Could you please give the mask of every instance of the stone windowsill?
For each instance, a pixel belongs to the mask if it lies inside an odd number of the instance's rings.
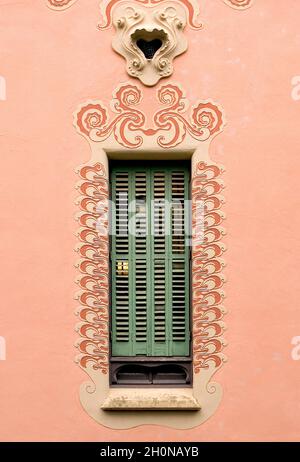
[[[199,411],[201,408],[199,403],[194,397],[191,389],[152,389],[141,388],[137,389],[121,388],[114,389],[110,389],[109,393],[103,404],[101,405],[101,409],[106,411],[131,410],[182,410]]]

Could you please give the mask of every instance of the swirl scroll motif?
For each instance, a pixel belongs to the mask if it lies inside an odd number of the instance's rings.
[[[186,8],[188,15],[188,21],[191,28],[196,29],[200,29],[204,26],[196,20],[199,15],[199,8],[197,0],[175,0],[177,3],[181,4]],[[102,0],[100,4],[102,20],[98,27],[101,30],[109,28],[112,24],[112,11],[115,5],[123,1],[124,0]],[[46,4],[52,9],[57,10],[63,10],[69,8],[79,0],[46,0]],[[133,2],[141,5],[146,6],[152,7],[164,2],[166,0],[133,0]]]
[[[80,107],[75,116],[75,125],[79,132],[93,142],[102,142],[112,134],[119,144],[127,148],[136,148],[142,146],[145,136],[154,136],[158,145],[163,148],[169,148],[179,145],[185,138],[187,134],[199,141],[205,141],[222,131],[224,120],[221,108],[210,100],[200,101],[193,107],[189,118],[185,116],[187,105],[186,99],[182,89],[177,85],[171,83],[158,88],[157,98],[163,107],[154,114],[153,120],[154,126],[146,128],[146,117],[144,113],[134,107],[140,103],[142,96],[141,90],[134,85],[129,84],[121,85],[115,93],[112,102],[112,108],[117,115],[111,120],[104,104],[100,101],[90,101]]]
[[[76,0],[47,0],[47,5],[51,8],[57,10],[64,10],[70,7],[78,1]]]
[[[193,240],[192,263],[193,311],[193,360],[194,370],[197,375],[202,369],[219,369],[225,360],[222,350],[225,345],[223,333],[225,327],[222,320],[225,310],[222,304],[224,296],[222,289],[224,282],[223,270],[224,264],[222,257],[225,247],[222,241],[224,230],[221,226],[224,216],[221,210],[223,199],[221,195],[223,185],[219,178],[223,171],[218,165],[209,165],[202,161],[197,164],[192,183],[192,218]],[[198,227],[203,225],[196,218],[198,204],[204,204],[204,233]]]
[[[223,0],[225,4],[234,8],[237,9],[241,10],[246,9],[253,5],[254,1],[255,0]]]
[[[191,28],[196,29],[200,29],[203,27],[202,23],[199,23],[197,19],[199,15],[199,7],[196,0],[175,0],[184,5],[188,13],[188,21]],[[112,23],[112,8],[122,0],[102,0],[100,5],[102,13],[103,21],[98,27],[101,29],[105,29],[110,27]],[[69,8],[79,0],[46,0],[47,5],[51,8],[57,10],[63,10]],[[229,6],[239,10],[247,9],[254,4],[254,0],[223,0],[223,2]],[[154,6],[166,0],[133,0],[136,2],[148,6]]]
[[[77,313],[80,321],[76,329],[80,336],[77,346],[79,350],[77,361],[83,369],[90,367],[107,375],[108,371],[109,337],[108,330],[109,294],[108,296],[109,279],[108,255],[109,251],[108,224],[108,182],[105,170],[101,162],[96,164],[83,166],[78,172],[81,179],[78,185],[78,189],[81,195],[78,199],[80,210],[78,217],[79,225],[78,236],[80,243],[77,249],[80,259],[77,265],[80,272],[78,283],[80,290],[76,297],[80,304]]]
[[[137,135],[131,142],[127,134],[130,132],[135,132],[143,127],[145,120],[145,115],[133,107],[141,101],[141,91],[135,86],[128,84],[121,87],[116,91],[112,102],[112,106],[117,115],[112,121],[109,121],[106,107],[100,102],[90,102],[86,105],[82,106],[77,114],[76,120],[76,124],[80,132],[88,137],[92,141],[103,141],[113,133],[118,143],[124,146],[132,148],[136,148],[142,145],[143,141],[142,137]]]
[[[168,140],[165,139],[165,134],[158,134],[157,142],[160,147],[173,147],[181,143],[185,138],[188,132],[194,138],[200,141],[205,141],[215,134],[219,133],[223,127],[223,122],[222,111],[217,105],[210,101],[202,101],[193,106],[190,121],[181,114],[186,112],[187,104],[183,91],[176,85],[169,84],[163,86],[158,89],[158,101],[167,107],[155,113],[154,120],[157,128],[157,132],[163,131],[168,133]],[[170,132],[172,135],[170,138]]]
[[[198,22],[199,8],[197,0],[176,0],[174,1],[182,5],[186,8],[188,16],[188,22],[191,28],[197,30],[202,29],[203,25],[202,23]],[[109,0],[101,2],[101,10],[103,19],[103,23],[99,24],[99,29],[105,29],[109,28],[112,24],[112,11],[115,5],[119,3],[124,0]],[[166,0],[136,0],[132,3],[142,4],[144,6],[152,7],[162,3]]]

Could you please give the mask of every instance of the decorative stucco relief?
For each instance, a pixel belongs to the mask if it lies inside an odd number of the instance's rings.
[[[178,3],[184,6],[187,12],[188,23],[191,28],[197,30],[202,29],[203,23],[199,20],[200,10],[199,4],[201,4],[201,1],[195,0],[173,0],[172,3],[174,4]],[[114,6],[124,1],[125,0],[103,0],[100,4],[101,11],[103,22],[99,25],[99,29],[106,29],[112,25],[112,14]],[[243,10],[248,8],[254,4],[255,0],[222,0],[225,4],[231,7],[239,10]],[[133,4],[135,3],[144,5],[149,7],[164,3],[167,0],[132,0],[131,3]]]
[[[174,0],[175,2],[182,3],[185,7],[188,13],[189,25],[193,28],[197,29],[202,27],[202,23],[197,23],[197,18],[199,14],[199,5],[197,0]],[[104,21],[105,22],[99,26],[103,29],[108,27],[112,24],[112,20],[111,13],[114,6],[124,0],[102,0],[100,3],[100,7]],[[45,0],[48,6],[53,9],[59,10],[63,10],[68,8],[79,0]],[[222,0],[225,4],[231,7],[236,9],[243,10],[248,8],[254,4],[255,0]],[[132,0],[132,2],[136,2],[144,5],[148,5],[153,6],[166,0]]]
[[[221,399],[222,393],[220,385],[210,380],[226,359],[221,349],[226,345],[222,335],[225,328],[222,318],[225,312],[222,302],[224,297],[222,288],[224,281],[222,273],[224,262],[222,258],[225,247],[222,241],[224,230],[221,225],[225,215],[221,210],[224,201],[222,196],[223,184],[220,177],[224,170],[211,160],[208,153],[210,142],[223,128],[225,121],[221,107],[211,101],[198,101],[187,114],[188,102],[182,89],[173,83],[161,86],[157,91],[157,101],[159,108],[151,118],[135,106],[141,102],[142,94],[141,88],[126,83],[115,90],[111,104],[114,116],[109,116],[108,106],[99,101],[91,101],[80,106],[74,115],[74,123],[78,132],[88,140],[92,151],[92,160],[78,169],[80,180],[78,187],[80,194],[78,202],[80,209],[78,219],[80,226],[78,234],[80,243],[77,249],[80,257],[78,264],[80,275],[77,281],[80,287],[77,297],[80,305],[77,311],[80,321],[76,328],[80,336],[76,346],[79,351],[77,362],[88,375],[92,381],[81,385],[80,397],[83,407],[96,421],[113,428],[129,428],[136,425],[158,423],[176,428],[190,428],[203,422],[215,411]],[[109,228],[107,217],[108,207],[108,157],[113,153],[118,153],[119,159],[133,151],[135,159],[143,158],[150,148],[161,155],[170,153],[174,159],[178,152],[190,151],[192,162],[192,282],[193,286],[192,309],[193,339],[193,368],[194,372],[193,387],[188,393],[200,404],[201,410],[186,418],[182,411],[173,411],[172,423],[165,412],[145,413],[122,411],[122,417],[100,408],[111,392],[108,376],[109,358],[109,254],[108,238]],[[197,215],[199,204],[204,210],[204,223],[199,222]],[[123,390],[124,396],[129,394]]]
[[[253,5],[255,0],[223,0],[225,4],[226,4],[231,7],[236,9],[243,10],[248,8],[252,6]]]
[[[200,12],[199,5],[197,0],[172,0],[173,5],[182,5],[186,10],[187,14],[187,18],[189,26],[194,29],[201,29],[204,25],[200,22],[198,22],[198,17]],[[103,22],[99,25],[99,29],[104,29],[109,28],[112,24],[113,20],[112,18],[114,6],[124,1],[125,0],[105,0],[100,3],[101,12],[103,20]],[[164,4],[167,0],[132,0],[131,3],[132,4],[142,5],[147,7],[151,7]]]
[[[170,76],[173,72],[173,59],[187,50],[187,40],[184,34],[184,31],[187,21],[185,8],[174,1],[164,1],[162,5],[150,8],[128,1],[116,6],[112,14],[112,20],[116,33],[113,39],[112,44],[114,50],[126,59],[127,67],[127,71],[130,76],[139,78],[145,85],[150,86],[155,85],[160,78]]]
[[[143,111],[136,108],[142,99],[142,92],[140,88],[127,82],[116,88],[110,105],[112,110],[116,115],[110,118],[106,105],[101,101],[89,101],[81,105],[75,115],[75,126],[81,135],[87,138],[90,143],[98,143],[110,138],[118,144],[127,148],[142,148],[146,138],[151,138],[154,146],[164,149],[179,146],[188,136],[198,141],[207,141],[222,131],[224,120],[221,109],[217,104],[210,100],[199,101],[191,108],[191,112],[187,115],[188,104],[183,90],[177,85],[170,83],[159,87],[157,91],[157,100],[163,108],[156,111],[152,118],[152,123],[148,119]]]
[[[173,71],[173,60],[188,49],[188,42],[184,30],[187,24],[194,29],[202,29],[202,24],[199,20],[199,3],[195,0],[104,0],[100,3],[102,22],[97,26],[100,30],[106,29],[113,25],[116,32],[112,41],[112,48],[125,59],[127,73],[132,77],[140,79],[142,83],[148,86],[153,86],[162,78],[172,75]],[[78,0],[48,0],[48,5],[53,9],[63,10],[69,7]],[[227,5],[240,10],[251,6],[253,0],[223,0]]]
[[[80,209],[77,219],[80,226],[78,233],[79,244],[76,250],[81,258],[77,264],[80,274],[77,282],[81,291],[75,296],[80,305],[77,311],[80,321],[76,329],[80,336],[77,346],[79,350],[78,362],[83,369],[90,367],[104,374],[108,374],[109,334],[108,322],[109,316],[109,262],[108,209],[108,180],[105,167],[99,162],[92,165],[86,165],[78,170],[80,181],[77,186],[80,193],[77,203]]]
[[[78,1],[79,0],[46,0],[47,4],[51,9],[60,10],[64,10],[70,7]]]
[[[222,208],[224,200],[222,196],[223,182],[219,179],[224,170],[219,166],[200,161],[195,166],[192,181],[192,225],[193,235],[192,258],[193,328],[193,360],[194,370],[197,375],[203,369],[208,368],[218,369],[225,360],[222,350],[225,345],[223,334],[225,326],[222,320],[225,310],[222,304],[224,296],[222,288],[225,279],[222,273],[224,262],[221,257],[225,250],[225,246],[222,240],[225,232],[221,225],[225,217]],[[197,208],[199,204],[204,207],[204,227],[197,219]]]

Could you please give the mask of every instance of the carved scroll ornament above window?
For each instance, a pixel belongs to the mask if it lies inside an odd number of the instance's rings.
[[[112,46],[115,51],[125,58],[127,71],[130,76],[138,78],[147,86],[153,86],[162,78],[173,74],[173,59],[186,51],[188,47],[188,42],[184,30],[187,24],[194,29],[201,29],[203,25],[199,21],[199,2],[195,0],[102,0],[100,4],[102,19],[102,23],[98,25],[99,30],[106,29],[113,25],[116,32],[112,41]],[[58,10],[63,10],[74,4],[78,0],[47,0],[48,7]],[[251,6],[254,0],[222,0],[228,5],[236,9],[242,10]]]
[[[52,9],[59,10],[63,10],[69,8],[79,0],[46,0],[47,5]],[[254,0],[222,0],[224,3],[233,8],[241,10],[246,9],[253,5]],[[103,15],[106,18],[107,22],[111,23],[110,14],[111,10],[114,5],[123,0],[102,0],[100,4]],[[176,0],[180,2],[185,5],[189,13],[189,17],[194,21],[194,16],[198,16],[199,10],[197,0]],[[165,0],[132,0],[139,3],[148,4],[157,4]]]
[[[86,138],[92,146],[108,139],[110,146],[117,149],[121,146],[131,149],[146,148],[150,146],[166,149],[176,147],[185,140],[186,146],[197,147],[199,142],[210,142],[224,127],[224,115],[220,106],[211,100],[199,100],[190,110],[188,115],[188,103],[183,90],[179,85],[172,82],[161,86],[157,90],[157,100],[161,108],[153,114],[152,120],[141,110],[136,107],[140,104],[143,95],[140,88],[128,82],[121,85],[115,90],[110,106],[115,115],[110,115],[106,106],[101,100],[90,100],[80,105],[75,114],[74,123],[78,132]]]
[[[173,59],[187,50],[187,40],[184,35],[184,31],[187,21],[185,8],[174,2],[166,2],[154,8],[145,7],[130,1],[126,3],[122,3],[114,9],[112,16],[116,33],[113,39],[112,45],[115,51],[124,57],[127,63],[127,71],[130,76],[139,78],[145,85],[150,86],[155,85],[160,78],[170,76],[173,72]]]

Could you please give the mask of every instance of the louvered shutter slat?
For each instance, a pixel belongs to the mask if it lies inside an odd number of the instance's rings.
[[[186,168],[173,169],[169,167],[155,168],[157,167],[125,167],[112,172],[112,195],[116,205],[114,218],[115,234],[112,240],[112,355],[119,356],[143,355],[148,356],[189,356],[189,250],[185,245],[185,215],[184,202],[188,195],[188,172]],[[135,225],[135,236],[128,231],[133,218]],[[130,204],[134,200],[135,208]]]

